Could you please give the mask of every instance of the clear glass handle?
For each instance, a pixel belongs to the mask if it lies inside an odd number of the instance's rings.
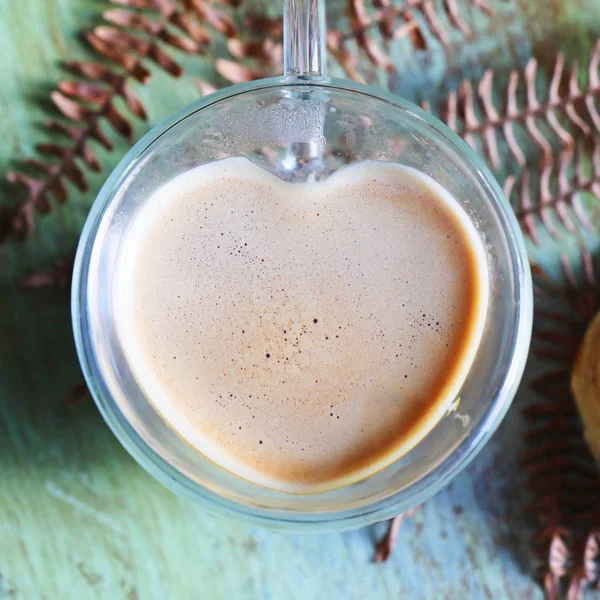
[[[316,76],[326,76],[326,36],[325,13],[325,0],[284,0],[284,75],[301,77]]]

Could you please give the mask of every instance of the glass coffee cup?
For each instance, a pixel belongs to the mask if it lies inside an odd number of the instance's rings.
[[[90,213],[81,238],[75,265],[72,296],[75,341],[87,384],[106,421],[131,455],[165,486],[212,511],[280,530],[325,530],[353,528],[390,518],[426,500],[459,473],[486,443],[506,413],[522,375],[528,351],[532,318],[531,280],[524,243],[516,220],[497,182],[471,149],[439,121],[396,96],[362,85],[326,77],[323,3],[318,0],[287,0],[284,11],[284,76],[232,87],[203,98],[154,128],[126,155],[104,185]],[[352,485],[316,494],[294,494],[269,489],[242,479],[204,457],[165,422],[135,378],[119,341],[113,303],[115,265],[126,233],[149,197],[165,183],[191,168],[228,157],[244,157],[286,181],[298,183],[312,179],[323,180],[345,166],[368,160],[401,163],[429,175],[458,201],[475,226],[485,247],[489,278],[489,300],[485,328],[478,350],[454,407],[415,448],[388,467]]]

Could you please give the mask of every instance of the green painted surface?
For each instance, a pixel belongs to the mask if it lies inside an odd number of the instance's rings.
[[[216,518],[160,487],[127,455],[105,425],[91,400],[66,410],[63,399],[80,377],[70,330],[68,292],[55,290],[18,291],[13,284],[21,277],[74,250],[80,229],[95,193],[128,144],[115,138],[115,153],[97,152],[105,169],[103,174],[90,176],[91,191],[83,195],[72,188],[70,202],[39,222],[38,236],[23,244],[10,244],[0,251],[0,598],[44,599],[285,599],[542,598],[531,576],[534,566],[529,543],[535,529],[524,508],[528,500],[517,462],[523,425],[519,409],[528,399],[522,391],[495,438],[467,470],[403,526],[400,545],[388,565],[371,565],[374,543],[384,525],[341,534],[291,536],[276,534]],[[20,157],[33,155],[34,144],[46,138],[41,125],[52,112],[47,95],[64,73],[59,64],[68,59],[93,57],[80,38],[80,31],[98,22],[105,0],[0,0],[0,174],[15,167]],[[534,49],[546,56],[559,44],[572,58],[585,57],[600,29],[600,4],[595,0],[566,3],[545,0],[491,1],[499,16],[495,22],[468,5],[464,13],[477,35],[468,44],[454,31],[448,52],[432,39],[428,55],[414,53],[409,45],[395,47],[394,56],[402,74],[388,82],[392,88],[414,98],[437,93],[465,76],[475,76],[486,65],[523,64]],[[150,86],[138,90],[150,111],[150,125],[197,96],[190,79],[175,80],[157,72]],[[210,72],[210,59],[184,59],[198,77]],[[15,201],[16,189],[1,183],[0,199],[3,206]],[[556,243],[534,252],[552,264],[558,254]],[[136,123],[136,136],[149,125]]]

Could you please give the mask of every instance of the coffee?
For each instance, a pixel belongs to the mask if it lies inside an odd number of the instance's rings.
[[[115,305],[119,335],[132,370],[150,400],[173,428],[202,454],[233,473],[261,485],[292,492],[319,492],[355,482],[385,467],[416,445],[443,416],[457,395],[471,365],[482,334],[488,299],[487,261],[478,233],[459,204],[433,180],[414,169],[388,163],[366,162],[344,168],[323,182],[298,184],[284,182],[243,158],[230,158],[184,172],[156,191],[140,210],[124,240],[116,273]]]

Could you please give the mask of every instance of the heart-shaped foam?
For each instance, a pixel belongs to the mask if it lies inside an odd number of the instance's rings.
[[[474,358],[485,320],[488,281],[485,256],[477,231],[457,202],[426,175],[399,165],[369,162],[347,167],[321,183],[293,184],[283,182],[244,159],[231,158],[190,170],[167,183],[148,200],[126,237],[117,274],[117,320],[125,353],[140,384],[167,421],[205,456],[241,477],[278,489],[313,492],[344,485],[373,473],[408,451],[436,424],[457,394]]]

